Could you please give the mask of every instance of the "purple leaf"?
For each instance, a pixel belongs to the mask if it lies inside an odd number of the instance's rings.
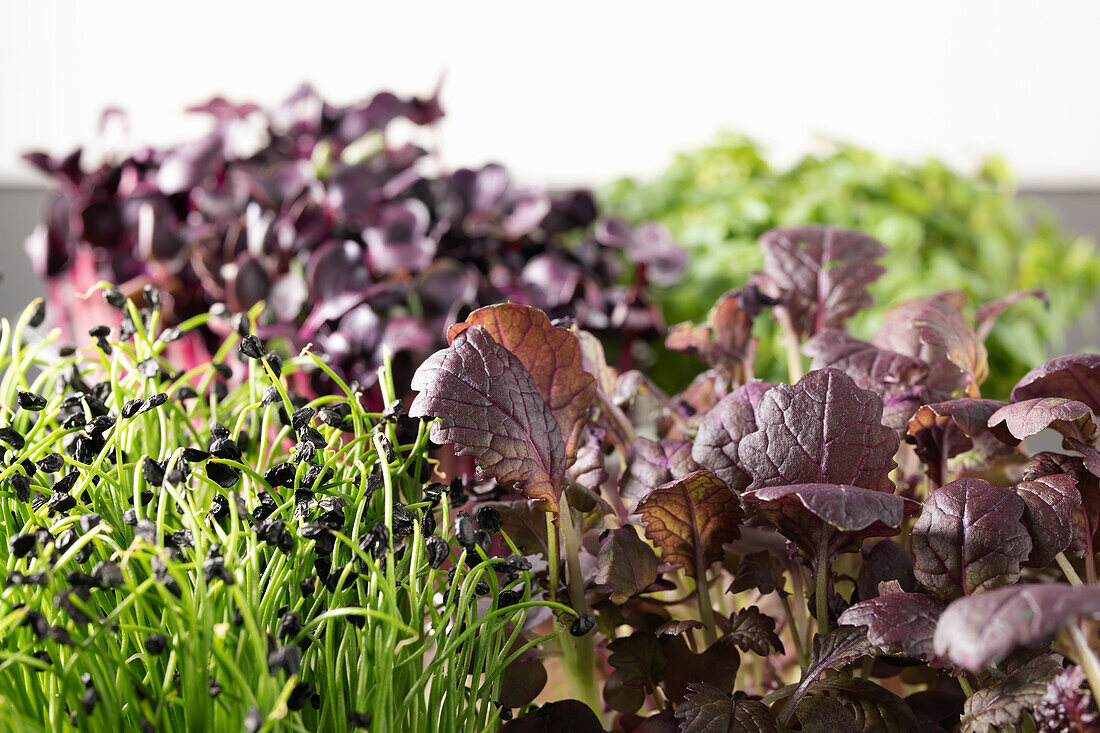
[[[739,536],[739,526],[744,514],[734,492],[714,474],[705,470],[695,472],[654,489],[636,508],[645,525],[645,536],[661,550],[663,562],[681,565],[686,574],[702,582],[707,566],[723,557],[722,545]]]
[[[370,275],[366,266],[366,253],[361,245],[352,241],[343,241],[331,240],[321,245],[309,259],[305,274],[305,278],[317,303],[328,302],[337,295],[350,291],[363,291],[370,283]]]
[[[870,546],[864,545],[861,551],[862,559],[857,579],[858,597],[864,601],[879,596],[879,587],[882,582],[896,581],[905,592],[916,592],[918,585],[913,572],[914,563],[913,558],[905,548],[890,539],[883,539]]]
[[[1030,647],[1042,644],[1057,631],[1080,617],[1100,618],[1100,588],[1093,586],[1073,586],[1057,583],[1034,585],[1018,585],[959,599],[951,603],[941,616],[934,638],[935,652],[969,671],[980,671],[1003,659],[1018,646]]]
[[[712,685],[704,683],[690,683],[684,701],[675,709],[675,718],[680,721],[679,728],[680,733],[779,733],[779,727],[766,705],[758,701],[746,699],[735,699]]]
[[[880,596],[854,604],[840,615],[838,622],[846,626],[867,626],[867,639],[873,644],[881,646],[899,647],[904,654],[930,661],[933,657],[932,638],[935,632],[937,621],[945,606],[941,600],[929,594],[900,592]]]
[[[823,542],[826,546],[828,559],[842,552],[856,549],[863,538],[896,535],[905,513],[905,500],[899,496],[856,486],[831,484],[798,484],[765,488],[741,494],[746,511],[771,523],[816,562]]]
[[[581,344],[575,334],[564,328],[553,326],[544,312],[532,307],[509,304],[503,304],[480,309],[471,313],[465,322],[451,326],[447,338],[453,342],[458,335],[473,325],[483,327],[496,342],[513,354],[531,376],[538,391],[555,416],[570,461],[574,457],[596,390],[596,380],[582,368]]]
[[[999,730],[1009,730],[1019,723],[1024,713],[1031,711],[1040,703],[1050,681],[1061,672],[1061,665],[1048,655],[1042,655],[1030,661],[1004,679],[977,691],[966,701],[960,723],[961,733],[986,733],[991,726]]]
[[[642,688],[651,693],[664,678],[669,662],[665,647],[657,636],[643,631],[636,631],[629,636],[617,638],[610,642],[607,647],[610,654],[607,661],[612,668],[620,671],[623,676],[622,680],[625,685]]]
[[[753,318],[760,312],[761,295],[754,285],[729,291],[721,296],[708,315],[707,323],[699,326],[687,323],[677,325],[670,329],[665,342],[667,349],[692,353],[709,366],[723,368],[727,373],[744,376],[743,371],[738,371],[746,361],[750,363],[755,353],[756,341],[752,335]]]
[[[1011,398],[1014,402],[1043,397],[1059,397],[1077,400],[1086,404],[1096,413],[1100,411],[1100,354],[1090,353],[1081,353],[1058,357],[1036,367],[1026,374],[1017,384],[1012,391]]]
[[[911,531],[911,546],[915,559],[914,573],[919,581],[946,601],[1015,583],[1020,574],[1020,564],[1026,560],[1032,549],[1032,542],[1021,520],[1026,507],[1024,501],[1012,491],[996,487],[983,479],[962,478],[933,491],[926,501],[923,512]]]
[[[1003,442],[1019,441],[1036,434],[1051,427],[1066,437],[1091,443],[1095,437],[1097,429],[1095,415],[1087,405],[1079,401],[1058,397],[1047,397],[1024,400],[1006,405],[989,417],[988,426]]]
[[[755,407],[759,404],[765,390],[775,385],[760,383],[753,383],[741,387],[723,399],[701,418],[692,449],[692,459],[702,467],[713,471],[735,491],[739,493],[748,487],[752,477],[738,465],[738,447],[742,438],[756,430]]]
[[[550,562],[545,514],[526,501],[516,500],[512,501],[484,502],[478,506],[493,507],[500,513],[503,524],[503,530],[516,545],[520,552],[526,555],[540,554]]]
[[[670,702],[678,703],[683,700],[691,683],[708,683],[721,690],[732,691],[740,664],[740,655],[736,648],[720,641],[713,643],[701,653],[694,653],[682,636],[666,636],[661,638],[665,647],[669,662],[665,677],[664,688]]]
[[[795,709],[795,715],[800,724],[800,730],[804,733],[858,733],[860,727],[853,712],[841,702],[833,697],[819,696],[811,696],[801,699]]]
[[[882,731],[913,733],[925,733],[925,730],[907,703],[898,696],[869,680],[856,678],[845,680],[823,680],[814,684],[809,693],[814,697],[825,695],[839,703],[847,710],[855,725],[850,730],[856,733],[875,733]],[[800,714],[819,715],[823,711],[820,707],[800,704],[798,708]],[[813,726],[813,720],[803,720],[800,716],[803,730],[818,732],[831,729]],[[838,722],[834,717],[827,721],[819,721],[823,725]]]
[[[889,475],[896,465],[893,457],[898,447],[898,435],[881,424],[882,400],[874,393],[859,389],[847,374],[831,368],[808,373],[795,385],[783,385],[772,388],[764,395],[756,412],[757,430],[742,439],[738,448],[739,463],[752,477],[751,489],[805,483],[849,484],[892,493],[895,487]]]
[[[918,456],[925,465],[929,477],[938,484],[944,483],[947,475],[947,460],[974,448],[976,438],[990,430],[987,426],[990,417],[1006,403],[992,400],[963,398],[921,406],[908,422],[908,434]]]
[[[803,352],[812,358],[811,369],[834,367],[847,373],[860,388],[874,391],[883,396],[902,387],[912,386],[919,383],[928,373],[928,365],[914,357],[881,349],[871,344],[855,338],[840,330],[829,329],[811,338],[803,347]]]
[[[577,450],[575,462],[567,469],[567,478],[597,493],[608,476],[605,466],[604,456],[601,447],[602,430],[586,427],[582,435],[582,441]]]
[[[1033,548],[1025,565],[1037,568],[1044,568],[1054,561],[1057,554],[1066,550],[1075,537],[1074,513],[1081,509],[1081,496],[1076,487],[1076,481],[1068,474],[1056,474],[1025,481],[1016,485],[1015,490],[1025,503],[1025,510],[1021,520],[1031,537]]]
[[[726,591],[732,593],[738,593],[753,589],[757,590],[762,595],[766,595],[772,592],[778,592],[782,595],[788,595],[784,589],[784,580],[782,571],[775,566],[772,553],[767,550],[760,550],[743,555],[740,559],[734,575],[734,580]]]
[[[822,673],[827,670],[838,670],[867,657],[878,655],[882,650],[870,643],[864,627],[841,626],[823,635],[816,635],[813,639],[810,663],[802,672],[799,683],[785,703],[779,716],[781,722],[789,722],[798,703]]]
[[[533,378],[518,358],[494,340],[488,331],[480,326],[472,326],[456,337],[449,348],[436,352],[423,363],[414,376],[411,387],[419,392],[408,412],[412,417],[438,417],[430,430],[433,442],[454,444],[458,455],[473,455],[483,472],[504,484],[514,484],[517,491],[537,503],[546,511],[556,512],[565,477],[566,450],[561,431],[553,412],[543,399]]]
[[[721,640],[726,643],[734,645],[746,652],[751,651],[761,657],[767,657],[773,653],[784,654],[783,643],[775,632],[776,623],[774,619],[760,612],[757,606],[749,606],[732,615],[724,626],[725,633]]]
[[[597,562],[595,583],[609,587],[611,592],[610,598],[613,603],[620,605],[625,603],[632,597],[648,588],[657,579],[657,559],[651,547],[640,539],[632,525],[613,530],[601,541]]]
[[[969,397],[978,397],[978,387],[988,375],[987,353],[983,342],[958,312],[966,298],[958,298],[955,293],[945,293],[937,296],[904,302],[890,309],[872,341],[875,345],[920,359],[929,365],[930,371],[925,381],[926,386],[948,392],[965,387]]]
[[[759,238],[764,254],[764,274],[783,296],[784,306],[796,332],[803,340],[827,329],[842,327],[846,320],[873,302],[867,287],[886,270],[875,262],[887,251],[877,240],[860,232],[825,226],[807,226],[772,230]]]
[[[1015,291],[999,299],[986,303],[977,309],[975,314],[976,328],[979,338],[984,342],[992,331],[996,321],[1003,312],[1012,305],[1023,300],[1034,297],[1048,308],[1050,304],[1049,297],[1043,289],[1032,289],[1023,291]]]
[[[633,713],[641,708],[645,702],[647,695],[644,687],[625,684],[626,671],[615,669],[609,674],[604,682],[602,693],[604,702],[613,710],[623,713]]]
[[[694,629],[701,629],[705,628],[704,624],[698,621],[691,619],[677,621],[671,621],[657,627],[654,632],[658,636],[674,636],[679,635]]]
[[[416,273],[426,268],[431,262],[436,252],[437,242],[429,233],[430,213],[423,203],[415,199],[409,199],[396,203],[382,204],[372,217],[371,224],[362,232],[363,240],[367,246],[371,270],[377,275],[387,275],[402,271]]]
[[[501,733],[556,733],[560,731],[570,731],[570,733],[606,733],[598,717],[588,706],[578,700],[568,699],[547,704],[532,714],[509,721],[500,728]]]
[[[675,243],[668,231],[662,224],[646,223],[633,228],[620,219],[615,218],[599,222],[596,229],[596,240],[602,244],[625,250],[633,261],[646,267],[646,273],[650,280],[660,286],[666,287],[675,284],[680,278],[687,266],[687,253]]]
[[[627,457],[627,468],[620,481],[620,492],[623,496],[636,502],[644,498],[657,487],[690,474],[700,468],[692,458],[692,444],[686,440],[668,439],[657,442],[640,436],[634,442]]]
[[[536,653],[529,651],[523,654],[505,668],[500,678],[501,684],[498,702],[504,707],[524,707],[532,702],[542,691],[547,683],[548,675],[544,664]]]

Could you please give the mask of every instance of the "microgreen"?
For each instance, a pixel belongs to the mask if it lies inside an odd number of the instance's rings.
[[[681,324],[668,337],[701,360],[700,371],[686,391],[670,396],[642,373],[610,367],[593,336],[576,323],[553,322],[530,306],[507,304],[480,309],[450,329],[450,345],[428,358],[413,378],[413,415],[432,418],[431,439],[476,462],[481,473],[459,518],[467,543],[484,508],[525,547],[549,561],[535,568],[538,581],[578,616],[555,615],[552,643],[563,682],[539,694],[575,712],[582,703],[597,717],[569,720],[575,730],[988,730],[1034,730],[1040,720],[1092,720],[1100,676],[1095,538],[1100,512],[1100,453],[1097,448],[1095,359],[1090,354],[1060,358],[1037,368],[1007,394],[988,394],[990,367],[984,341],[996,316],[1042,293],[1018,293],[971,312],[958,292],[898,303],[873,335],[847,331],[868,303],[884,248],[868,235],[825,227],[799,227],[763,236],[765,270],[723,295],[704,324]],[[787,384],[753,381],[755,324],[774,317],[785,336],[789,371]],[[556,709],[542,705],[505,724],[505,730],[545,730]],[[1028,454],[1027,439],[1045,431],[1060,436],[1065,453]]]
[[[192,730],[303,731],[328,730],[494,730],[513,706],[526,705],[533,695],[502,695],[509,670],[523,658],[529,677],[545,672],[536,652],[538,609],[552,608],[571,618],[569,608],[549,602],[494,512],[478,510],[479,533],[494,535],[493,544],[462,543],[451,531],[455,506],[420,478],[430,466],[427,426],[403,413],[386,359],[378,373],[387,413],[367,411],[347,384],[330,370],[336,390],[306,400],[291,388],[302,368],[329,369],[322,359],[308,351],[286,361],[270,359],[254,329],[259,306],[244,315],[214,350],[215,361],[179,366],[171,357],[155,294],[147,291],[143,307],[102,286],[123,333],[106,325],[76,350],[57,350],[58,333],[39,334],[41,302],[34,303],[15,323],[0,321],[0,565],[0,728],[7,730]],[[241,375],[235,386],[226,384],[226,366]],[[184,333],[206,321],[201,318],[179,325]]]
[[[268,307],[255,328],[258,336],[284,338],[296,351],[312,343],[343,379],[371,388],[386,350],[391,354],[391,377],[403,397],[414,367],[441,344],[445,327],[480,306],[505,300],[537,305],[555,317],[570,316],[622,346],[622,359],[632,360],[631,342],[660,338],[665,321],[648,296],[648,284],[671,285],[683,271],[686,257],[661,225],[626,226],[621,220],[601,219],[593,194],[584,190],[552,192],[516,183],[501,165],[441,171],[432,130],[443,116],[439,95],[400,98],[386,91],[349,105],[332,105],[306,84],[272,110],[216,99],[187,111],[207,116],[212,128],[202,137],[162,149],[140,148],[90,163],[78,151],[63,157],[29,152],[25,160],[52,179],[43,219],[26,243],[35,271],[49,282],[52,316],[68,338],[92,328],[125,298],[153,283],[163,295],[162,319],[174,328],[219,304],[222,317],[187,328],[173,351],[179,368],[189,368],[241,323],[231,317],[264,300]],[[120,285],[93,302],[73,298],[101,278]],[[398,143],[394,130],[403,125],[413,141]]]

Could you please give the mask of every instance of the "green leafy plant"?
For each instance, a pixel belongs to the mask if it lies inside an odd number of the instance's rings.
[[[387,411],[372,414],[319,356],[307,352],[284,362],[249,332],[261,305],[219,347],[212,361],[178,373],[165,357],[166,345],[210,316],[198,316],[172,329],[158,330],[158,291],[146,288],[147,307],[139,308],[112,287],[102,294],[133,326],[118,340],[107,325],[92,330],[96,346],[56,351],[56,333],[37,335],[45,313],[39,300],[13,325],[0,321],[0,442],[4,451],[0,476],[0,728],[7,730],[338,730],[496,730],[510,706],[526,704],[521,682],[546,672],[528,650],[539,640],[525,636],[532,608],[547,606],[532,589],[530,565],[490,514],[456,515],[449,506],[463,495],[462,485],[427,484],[429,439],[423,422],[408,418],[395,398],[388,362],[378,371]],[[325,371],[342,391],[306,401],[289,392],[287,377],[307,366]],[[247,376],[228,384],[231,363]]]
[[[709,306],[734,282],[741,282],[763,262],[755,240],[772,227],[819,223],[860,229],[887,245],[886,274],[871,287],[877,306],[861,313],[852,323],[854,333],[872,333],[889,304],[946,290],[962,290],[974,304],[991,301],[1013,291],[1043,288],[1051,295],[1047,312],[1038,302],[1020,305],[998,322],[988,340],[992,376],[986,389],[999,397],[1026,371],[1063,345],[1067,330],[1090,310],[1100,287],[1100,264],[1092,242],[1063,233],[1055,219],[1033,202],[1018,200],[1011,175],[1002,161],[989,157],[974,177],[960,174],[936,159],[910,165],[853,146],[836,145],[822,155],[807,155],[787,170],[772,166],[754,141],[732,134],[723,134],[711,145],[678,155],[666,171],[652,181],[618,180],[604,192],[605,208],[631,221],[656,220],[666,225],[677,240],[691,252],[689,271],[683,283],[658,294],[669,323],[701,320]],[[771,324],[762,327],[758,375],[768,380],[783,376],[783,349]],[[685,359],[661,357],[653,376],[667,389],[679,389],[691,375],[692,365]]]

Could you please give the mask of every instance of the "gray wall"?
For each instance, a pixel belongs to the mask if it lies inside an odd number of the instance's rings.
[[[33,273],[23,247],[24,240],[33,228],[39,217],[43,190],[35,188],[0,188],[0,316],[12,318],[18,314],[33,297],[44,294],[45,289]]]

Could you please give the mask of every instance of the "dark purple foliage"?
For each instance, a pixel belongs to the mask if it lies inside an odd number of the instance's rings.
[[[829,368],[808,373],[795,385],[781,385],[766,391],[756,411],[757,430],[741,439],[738,448],[739,466],[752,477],[751,489],[796,484],[819,483],[850,484],[879,491],[894,492],[894,484],[888,476],[896,465],[894,457],[898,447],[898,436],[881,424],[882,400],[876,394],[861,389],[843,372]]]
[[[934,638],[935,651],[967,670],[978,671],[1005,658],[1014,648],[1041,643],[1061,628],[1081,617],[1100,618],[1100,588],[1052,583],[1048,584],[1013,586],[956,600],[942,613]]]
[[[37,227],[26,243],[35,272],[49,280],[53,318],[72,335],[108,318],[106,311],[74,298],[100,279],[115,282],[126,295],[138,294],[146,283],[154,283],[163,295],[162,318],[170,327],[221,302],[236,312],[264,300],[269,309],[259,336],[283,339],[294,353],[309,343],[329,355],[341,376],[367,387],[374,383],[384,347],[408,360],[399,362],[398,389],[406,387],[413,365],[441,345],[445,326],[478,306],[506,300],[543,307],[552,317],[571,316],[587,329],[623,339],[657,338],[664,328],[659,311],[647,299],[645,284],[672,285],[683,271],[687,256],[658,224],[629,227],[619,220],[601,220],[593,196],[586,191],[549,192],[515,185],[498,164],[434,175],[424,146],[394,142],[388,128],[399,119],[418,127],[432,126],[444,116],[437,96],[401,98],[387,92],[343,107],[326,102],[307,84],[270,111],[217,98],[187,110],[209,116],[209,134],[165,149],[144,148],[89,165],[78,150],[62,159],[31,152],[24,159],[54,180]],[[214,348],[228,327],[214,320],[206,331],[186,336],[182,354]],[[623,270],[625,263],[638,263],[629,287]]]
[[[543,555],[542,587],[576,611],[559,613],[555,627],[575,649],[591,649],[606,714],[604,724],[629,733],[748,730],[911,731],[1008,729],[1025,719],[1091,723],[1092,706],[1079,681],[1049,686],[1062,670],[1051,649],[1077,663],[1090,661],[1073,645],[1050,646],[1055,633],[1100,615],[1093,550],[1100,518],[1100,453],[1089,389],[1093,362],[1084,356],[1057,361],[1003,402],[980,395],[988,370],[984,342],[992,318],[1025,293],[980,308],[972,320],[962,294],[948,293],[899,304],[871,342],[846,333],[845,322],[867,301],[867,285],[878,275],[876,242],[859,234],[813,228],[780,231],[766,238],[769,273],[722,296],[705,324],[674,328],[666,346],[699,355],[706,368],[683,393],[668,396],[641,371],[614,369],[597,337],[580,327],[565,331],[520,304],[485,308],[450,329],[451,347],[429,358],[417,374],[412,415],[439,417],[431,436],[476,459],[486,481],[472,482],[467,512],[489,505],[499,513],[502,532],[522,553]],[[752,382],[753,319],[775,316],[813,358],[813,369],[792,385]],[[1049,427],[1061,432],[1068,453],[1027,454],[1023,439]],[[599,234],[617,246],[634,246],[611,225]],[[570,274],[556,271],[543,286],[569,284]],[[486,179],[477,200],[493,199],[493,179]],[[516,719],[538,727],[539,712]]]
[[[918,580],[946,601],[1011,584],[1019,578],[1021,565],[1032,551],[1032,541],[1022,521],[1027,504],[1013,491],[999,488],[982,479],[963,478],[933,491],[927,500],[920,518],[911,530],[912,551],[915,557],[915,575]]]

